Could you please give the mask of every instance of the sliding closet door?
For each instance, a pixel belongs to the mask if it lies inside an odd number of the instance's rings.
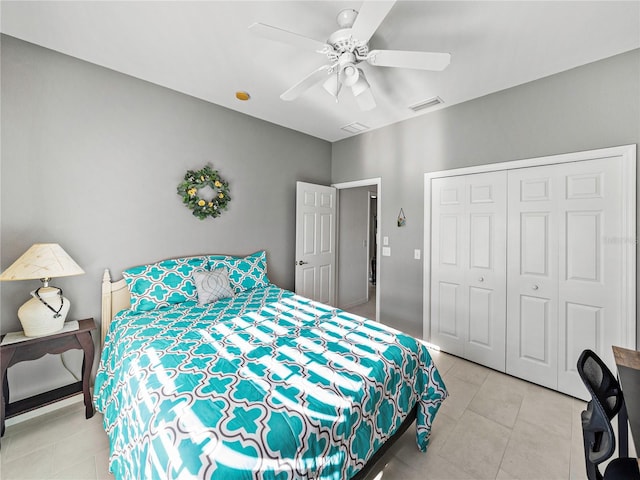
[[[621,303],[622,281],[621,268],[622,190],[621,161],[610,158],[509,171],[509,195],[508,286],[507,372],[575,396],[584,397],[586,392],[576,370],[576,359],[585,348],[592,349],[614,369],[610,345],[619,343],[622,336]]]
[[[432,341],[445,350],[501,371],[505,370],[505,343],[506,267],[505,263],[506,233],[506,171],[435,179],[432,183],[432,268],[431,295]]]

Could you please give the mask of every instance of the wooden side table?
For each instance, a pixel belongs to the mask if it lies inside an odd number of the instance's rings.
[[[92,317],[79,321],[79,329],[31,339],[21,342],[0,346],[0,370],[3,390],[0,411],[0,435],[4,435],[5,427],[5,414],[8,418],[69,397],[79,392],[83,392],[86,416],[87,419],[93,417],[94,411],[90,391],[90,377],[94,355],[94,346],[91,333],[97,327]],[[59,354],[72,349],[82,349],[84,353],[82,369],[82,381],[77,382],[63,387],[15,402],[9,404],[9,389],[7,375],[7,371],[9,367],[19,362],[33,360],[40,358],[46,354]]]

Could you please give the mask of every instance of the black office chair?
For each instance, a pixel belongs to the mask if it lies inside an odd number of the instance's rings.
[[[616,379],[599,357],[592,350],[584,350],[580,356],[577,364],[578,372],[591,396],[592,400],[588,402],[586,410],[581,414],[587,475],[589,480],[640,480],[640,472],[638,468],[638,462],[636,458],[627,458],[628,450],[620,451],[620,457],[610,462],[606,469],[603,477],[599,470],[598,465],[610,458],[615,450],[615,437],[611,423],[611,419],[617,414],[626,413],[622,392]],[[619,426],[623,436],[627,438],[626,415],[622,415],[625,424]]]
[[[597,397],[593,397],[581,415],[587,475],[589,480],[640,480],[640,472],[637,458],[620,457],[611,461],[605,470],[604,476],[600,473],[598,465],[610,458],[615,450],[615,437],[612,426],[602,405]]]
[[[609,421],[610,421],[618,414],[619,456],[624,457],[628,456],[628,418],[623,394],[617,379],[598,355],[590,349],[585,349],[579,357],[577,364],[577,370],[591,397],[597,397],[604,410]]]
[[[591,394],[597,396],[606,413],[608,418],[611,419],[622,409],[623,398],[619,383],[616,378],[599,356],[591,350],[587,349],[583,351],[578,360],[577,366],[578,372],[585,385]]]

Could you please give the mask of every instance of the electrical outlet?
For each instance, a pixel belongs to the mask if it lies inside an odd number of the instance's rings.
[[[415,249],[414,252],[414,259],[419,260],[421,257],[421,250],[419,249]]]
[[[390,247],[383,247],[382,250],[382,255],[385,256],[391,256],[391,251]]]

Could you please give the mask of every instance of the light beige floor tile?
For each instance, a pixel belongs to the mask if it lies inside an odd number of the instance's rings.
[[[96,468],[96,476],[98,480],[110,480],[114,479],[114,477],[109,470],[109,448],[96,453],[94,457],[95,464]]]
[[[68,415],[74,415],[78,412],[84,412],[84,404],[80,401],[79,401],[54,410],[31,419],[7,426],[5,436],[20,432],[23,430],[33,428],[34,426],[41,425],[48,422],[55,421],[59,421],[61,417]]]
[[[430,356],[431,356],[437,368],[441,375],[443,375],[450,370],[457,361],[457,357],[448,354],[444,352],[438,351],[433,349],[429,349]]]
[[[533,384],[529,386],[528,391],[523,400],[519,414],[519,418],[532,424],[537,425],[545,429],[551,434],[561,435],[569,442],[571,438],[572,427],[574,412],[573,406],[574,398],[562,394]]]
[[[439,411],[433,423],[429,439],[429,443],[427,451],[429,453],[438,453],[446,441],[453,430],[457,422],[456,420],[441,411]],[[414,445],[417,450],[417,446],[414,441]]]
[[[95,460],[91,457],[80,462],[74,464],[57,473],[50,477],[53,480],[97,480]]]
[[[505,470],[500,469],[496,477],[496,480],[517,480],[512,475],[505,472],[503,471]]]
[[[446,374],[444,380],[449,396],[445,399],[440,408],[439,412],[457,420],[462,416],[471,401],[478,391],[480,386],[465,381],[453,376]]]
[[[445,423],[455,424],[455,421],[442,416],[438,427],[434,428],[427,453],[419,451],[416,442],[416,430],[415,425],[411,426],[388,451],[376,466],[375,473],[369,475],[367,480],[372,480],[377,475],[382,474],[381,480],[388,480],[388,478],[394,478],[401,473],[408,475],[407,478],[416,478],[434,480],[472,479],[470,475],[436,454],[435,450],[450,431],[453,425],[446,426]],[[386,469],[382,467],[390,462]],[[417,477],[415,471],[420,472]],[[406,471],[408,467],[412,471]],[[399,462],[391,461],[398,460]]]
[[[514,427],[501,464],[501,469],[519,479],[523,480],[528,479],[535,480],[544,479],[549,480],[569,478],[571,445],[565,435],[552,434],[542,426],[530,423],[519,418]]]
[[[96,421],[95,417],[89,420],[85,419],[83,411],[74,409],[70,406],[60,410],[59,416],[52,412],[42,416],[42,420],[38,417],[25,422],[7,428],[5,435],[13,437],[11,441],[7,446],[5,453],[8,460],[16,459],[32,451],[33,445],[46,446],[51,446],[60,439],[91,427]]]
[[[95,463],[94,456],[105,449],[110,448],[106,434],[100,428],[90,428],[64,438],[64,440],[55,444],[53,449],[56,460],[58,459],[54,468],[55,472],[62,471],[72,466],[78,458],[83,458],[90,457],[93,463],[95,471]]]
[[[456,363],[452,367],[446,374],[447,378],[454,377],[466,382],[480,386],[482,385],[487,378],[491,370],[487,368],[463,359],[457,359]]]
[[[425,473],[413,469],[400,460],[394,457],[385,460],[384,458],[377,463],[366,478],[366,480],[425,480]]]
[[[51,477],[54,459],[53,449],[48,447],[37,448],[37,444],[33,444],[30,452],[21,457],[14,460],[7,460],[4,456],[0,470],[1,476],[3,480],[18,480],[35,479],[40,480],[47,479]]]
[[[493,372],[488,377],[470,403],[468,408],[475,412],[510,428],[514,425],[527,389],[526,385],[522,385],[522,381],[503,375],[498,375]]]
[[[477,479],[495,479],[511,432],[508,428],[473,412],[466,411],[440,450],[438,454],[448,461]]]
[[[586,480],[586,471],[584,449],[581,441],[577,447],[574,441],[572,441],[571,450],[570,469],[569,480]]]

